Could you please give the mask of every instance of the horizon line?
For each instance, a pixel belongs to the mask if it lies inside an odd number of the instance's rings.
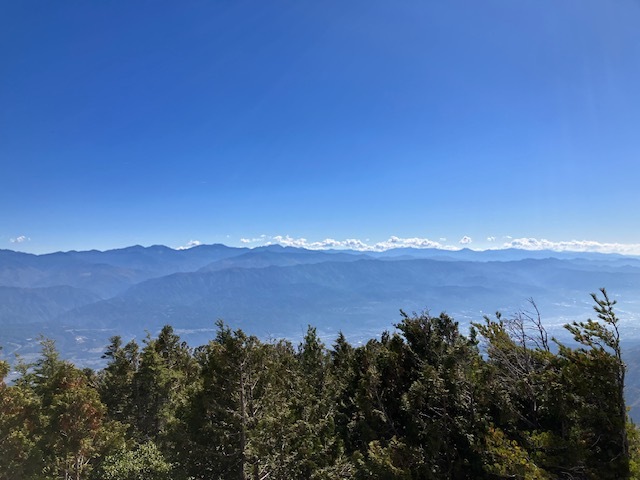
[[[268,236],[264,235],[254,239],[240,238],[240,245],[230,245],[218,242],[208,243],[193,239],[181,246],[173,246],[157,243],[146,245],[137,244],[103,249],[94,248],[61,250],[39,253],[10,249],[3,250],[38,256],[60,253],[85,252],[106,252],[137,247],[144,248],[163,247],[176,251],[181,251],[199,247],[220,245],[229,248],[246,249],[250,250],[272,246],[278,246],[313,251],[322,251],[372,253],[381,253],[394,250],[406,249],[417,250],[436,250],[453,253],[460,252],[465,250],[478,253],[514,250],[528,252],[541,252],[616,255],[634,257],[640,257],[640,244],[608,243],[589,240],[554,241],[529,237],[521,238],[509,238],[497,246],[475,247],[471,238],[466,236],[462,238],[458,246],[419,237],[405,238],[392,236],[385,241],[373,243],[352,238],[343,240],[328,238],[321,241],[309,241],[305,238],[294,238],[287,235]],[[495,241],[491,236],[489,242]]]

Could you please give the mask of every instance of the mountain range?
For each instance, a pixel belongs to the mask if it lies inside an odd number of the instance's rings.
[[[527,299],[534,298],[549,329],[555,334],[563,333],[557,326],[575,319],[583,320],[592,313],[589,293],[605,286],[619,301],[619,315],[625,319],[624,332],[628,339],[640,338],[640,305],[636,299],[640,288],[640,257],[587,253],[518,250],[456,251],[405,248],[378,252],[312,250],[274,245],[249,249],[215,244],[177,250],[162,246],[138,246],[106,251],[74,251],[35,255],[0,249],[0,341],[5,357],[17,352],[28,358],[36,352],[39,333],[55,339],[64,355],[83,365],[96,363],[110,335],[119,334],[126,338],[143,337],[146,331],[153,333],[169,323],[192,344],[205,343],[211,336],[215,321],[221,318],[231,326],[264,337],[299,338],[309,324],[316,326],[329,342],[342,330],[353,341],[361,341],[393,327],[400,311],[447,311],[464,326],[498,310],[509,315],[527,307]]]

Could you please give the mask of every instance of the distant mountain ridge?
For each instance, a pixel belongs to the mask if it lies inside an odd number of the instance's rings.
[[[82,306],[94,303],[100,300],[98,296],[86,290],[64,285],[36,288],[5,287],[0,285],[0,317],[3,325],[10,324],[27,324],[51,321],[63,313]]]
[[[312,250],[274,245],[250,249],[214,244],[178,250],[159,245],[147,247],[137,246],[105,251],[74,251],[34,255],[0,249],[0,324],[5,338],[0,337],[0,345],[16,345],[11,351],[25,352],[26,339],[52,328],[62,344],[80,360],[105,343],[111,331],[127,336],[141,336],[145,330],[156,331],[165,323],[192,334],[191,341],[203,343],[217,318],[258,335],[297,336],[311,323],[330,336],[341,330],[357,339],[393,326],[399,310],[446,310],[463,324],[482,319],[482,315],[500,310],[510,314],[525,305],[528,297],[536,298],[549,325],[591,314],[588,294],[603,285],[620,298],[620,305],[628,320],[629,331],[635,336],[636,323],[640,323],[640,307],[635,297],[640,290],[640,257],[591,253],[513,250],[457,251],[406,248],[376,252],[340,250]]]
[[[134,246],[121,249],[102,251],[97,250],[60,252],[41,255],[28,254],[6,250],[0,250],[0,286],[27,287],[42,287],[64,285],[88,289],[105,299],[122,292],[132,285],[148,279],[179,272],[196,270],[210,263],[247,252],[247,248],[235,248],[216,244],[204,245],[185,250],[175,250],[168,247],[156,245],[150,247]]]

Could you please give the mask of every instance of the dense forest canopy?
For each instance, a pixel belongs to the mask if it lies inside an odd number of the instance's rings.
[[[311,326],[298,347],[285,340],[264,341],[219,322],[216,337],[207,344],[191,349],[168,325],[155,337],[148,335],[142,344],[113,336],[103,355],[108,363],[102,371],[82,370],[61,359],[52,341],[43,340],[41,355],[35,363],[18,365],[19,377],[10,385],[0,381],[0,479],[370,479],[611,479],[638,478],[638,433],[628,422],[623,396],[625,375],[614,303],[603,291],[594,297],[597,319],[565,326],[576,342],[568,346],[549,338],[537,316],[487,317],[464,335],[449,315],[403,314],[395,332],[386,332],[360,346],[352,346],[342,334],[327,347]],[[0,379],[7,377],[9,365],[1,362]]]

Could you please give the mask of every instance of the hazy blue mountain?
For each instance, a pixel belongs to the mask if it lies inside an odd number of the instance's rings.
[[[625,336],[640,338],[635,325],[640,324],[640,305],[635,299],[640,289],[640,259],[613,255],[508,250],[487,252],[398,249],[385,252],[315,251],[274,245],[252,249],[227,247],[223,245],[205,245],[180,251],[161,246],[144,247],[136,246],[108,251],[60,252],[44,256],[0,250],[0,344],[12,343],[12,350],[28,351],[39,332],[54,336],[76,360],[95,356],[110,335],[140,336],[170,322],[194,343],[206,341],[217,318],[258,335],[299,337],[309,323],[331,337],[341,329],[353,339],[365,338],[392,327],[401,308],[408,311],[427,309],[436,314],[444,309],[465,325],[497,310],[510,314],[527,305],[527,298],[535,298],[547,323],[553,327],[574,319],[584,319],[592,313],[589,293],[603,286],[620,299],[620,316],[625,319]]]
[[[548,250],[525,250],[512,248],[506,249],[477,251],[466,248],[454,251],[431,248],[427,249],[409,248],[399,248],[378,252],[367,252],[371,256],[378,258],[394,258],[398,257],[415,258],[425,258],[456,261],[464,260],[473,261],[514,261],[528,259],[541,259],[552,258],[564,260],[574,260],[578,259],[592,261],[601,261],[608,264],[614,263],[640,265],[640,257],[592,252],[559,252]]]
[[[58,320],[67,324],[125,328],[156,329],[166,322],[183,329],[211,327],[218,317],[257,334],[295,335],[311,323],[328,332],[342,330],[353,335],[387,328],[396,322],[398,309],[419,310],[427,308],[435,312],[446,310],[464,322],[481,320],[483,313],[494,313],[497,309],[509,314],[521,308],[529,297],[535,297],[548,320],[579,318],[590,313],[589,293],[604,285],[617,295],[631,296],[640,289],[640,267],[614,267],[590,270],[582,263],[552,259],[505,262],[456,262],[422,259],[387,261],[369,259],[349,262],[327,262],[253,268],[231,267],[217,270],[175,274],[142,282],[111,299],[80,307],[62,315]],[[245,259],[237,257],[243,265]]]
[[[221,270],[229,268],[259,268],[271,266],[290,266],[302,264],[310,264],[331,261],[339,262],[343,261],[348,262],[356,261],[361,259],[368,258],[368,256],[360,253],[351,253],[318,251],[287,247],[275,246],[256,248],[240,255],[219,260],[211,263],[199,270],[202,272],[208,272]]]
[[[163,246],[140,247],[136,246],[107,251],[59,252],[43,255],[34,255],[4,250],[0,250],[0,286],[32,288],[64,285],[87,289],[103,298],[109,298],[144,280],[177,272],[192,271],[218,260],[240,255],[249,249],[235,248],[219,245],[204,245],[185,250],[176,250]]]
[[[69,252],[52,254],[61,255],[81,260],[86,263],[97,264],[104,264],[157,274],[167,274],[182,271],[193,271],[211,262],[239,255],[248,251],[250,249],[230,247],[220,244],[201,245],[187,249],[179,250],[160,245],[144,247],[138,245],[119,249],[104,251]]]
[[[110,297],[122,291],[128,287],[149,277],[132,268],[123,267],[101,263],[91,263],[75,255],[76,252],[57,253],[45,255],[33,255],[3,250],[0,254],[0,286],[29,288],[46,287],[64,285],[87,289],[104,298]]]
[[[59,286],[40,288],[0,287],[0,313],[1,325],[38,324],[52,321],[62,313],[85,305],[94,303],[100,300],[98,296],[87,290],[66,286]]]

